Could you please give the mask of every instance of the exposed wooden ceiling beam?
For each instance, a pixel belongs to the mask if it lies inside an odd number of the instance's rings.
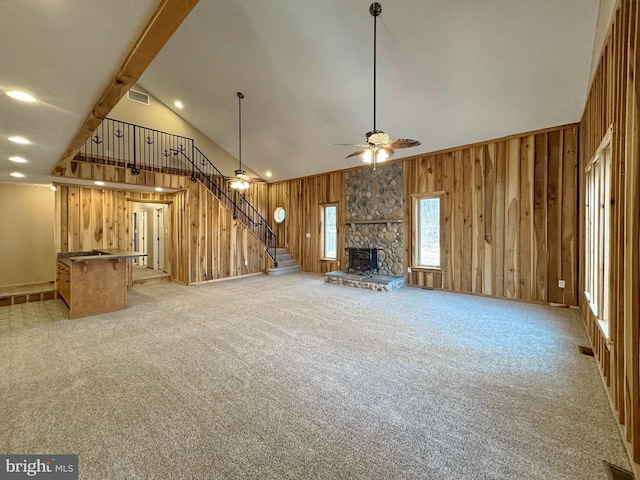
[[[101,98],[87,117],[53,170],[52,175],[62,175],[72,159],[85,142],[125,94],[136,82],[151,62],[195,6],[199,0],[162,0],[132,48],[123,64],[104,92]]]

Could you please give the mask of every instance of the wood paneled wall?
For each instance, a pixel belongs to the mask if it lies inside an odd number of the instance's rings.
[[[225,208],[209,190],[199,182],[189,185],[184,202],[188,205],[187,225],[189,248],[189,276],[191,283],[238,276],[265,271],[265,246],[238,220],[233,220],[233,213]]]
[[[278,207],[284,207],[286,214],[286,218],[281,224],[277,224],[268,216],[270,223],[277,237],[279,246],[286,247],[295,260],[299,263],[304,272],[324,273],[335,270],[339,270],[345,261],[344,243],[345,219],[344,215],[345,205],[344,171],[335,172],[281,182],[268,185],[268,209],[269,215]],[[338,214],[337,222],[338,226],[338,257],[336,261],[321,260],[321,245],[320,240],[321,218],[321,205],[336,202]]]
[[[481,294],[530,301],[571,305],[577,305],[577,175],[577,154],[578,126],[572,125],[512,137],[404,160],[405,226],[413,225],[412,197],[420,194],[438,192],[442,193],[441,270],[416,268],[413,253],[414,233],[405,235],[406,265],[413,267],[408,279],[410,286],[440,287],[448,290]],[[565,280],[565,288],[558,288],[558,280]]]
[[[436,288],[524,300],[571,305],[577,305],[578,280],[577,273],[577,157],[578,125],[568,125],[417,157],[404,160],[405,266],[412,266],[413,237],[410,232],[413,195],[441,191],[443,200],[442,270],[413,268],[407,279],[410,285]],[[320,205],[327,203],[338,203],[338,246],[344,245],[344,170],[268,185],[269,213],[279,206],[286,208],[287,217],[281,225],[273,224],[280,245],[287,247],[304,271],[319,273],[340,269],[346,260],[340,248],[337,262],[320,261]],[[565,280],[565,288],[558,288],[558,280]]]
[[[169,204],[169,228],[173,230],[175,210],[172,204],[172,195],[156,193],[133,192],[66,185],[58,185],[56,193],[56,234],[55,243],[57,252],[74,252],[105,248],[114,248],[130,250],[132,242],[131,217],[135,202],[157,202]],[[168,260],[167,271],[174,277],[176,270],[175,240],[172,236],[166,248],[168,252]]]
[[[640,328],[640,90],[640,55],[638,51],[640,27],[639,0],[619,0],[590,90],[581,124],[581,145],[580,166],[581,178],[587,164],[594,155],[609,127],[612,126],[612,179],[610,256],[611,260],[610,287],[609,338],[605,337],[583,296],[585,276],[580,276],[580,289],[581,311],[618,420],[623,427],[636,474],[640,473],[640,359],[638,351]],[[585,210],[584,202],[580,204],[581,236],[584,236]],[[580,253],[581,271],[584,271],[585,253],[581,245]]]
[[[133,175],[130,168],[111,165],[106,165],[84,161],[74,160],[70,162],[70,164],[64,171],[64,178],[70,178],[96,181],[113,182],[122,184],[155,187],[160,187],[170,189],[186,189],[190,181],[189,177],[182,176],[144,170],[138,175]]]
[[[63,185],[59,185],[56,194],[56,222],[57,226],[56,250],[62,252],[91,250],[97,248],[110,248],[131,249],[132,236],[131,227],[132,204],[137,201],[144,202],[161,202],[169,205],[168,226],[170,234],[167,247],[169,260],[167,268],[173,280],[185,284],[261,272],[265,270],[265,249],[261,242],[224,207],[202,184],[178,179],[174,183],[185,185],[186,189],[173,194],[149,193]],[[168,179],[170,185],[174,180]]]
[[[122,190],[114,190],[66,185],[58,185],[56,193],[56,207],[60,217],[58,236],[56,243],[57,250],[61,252],[85,251],[100,248],[111,248],[130,249],[132,240],[131,233],[131,201],[150,202],[160,202],[171,203],[171,196],[157,193],[130,192]]]

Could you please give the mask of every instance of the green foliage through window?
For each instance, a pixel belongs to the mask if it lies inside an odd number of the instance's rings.
[[[330,259],[337,259],[337,209],[336,205],[326,205],[324,208],[323,231],[323,241],[324,247],[323,258]]]
[[[418,202],[418,266],[440,267],[440,197],[431,197],[429,198],[421,198]]]

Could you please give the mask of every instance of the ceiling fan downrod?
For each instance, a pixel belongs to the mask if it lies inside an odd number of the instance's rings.
[[[371,132],[376,132],[376,78],[377,56],[377,17],[381,14],[382,10],[381,3],[375,2],[371,4],[369,11],[374,18],[374,46],[373,69],[373,131]]]
[[[377,163],[385,161],[393,156],[396,149],[413,147],[420,145],[420,142],[412,139],[391,139],[389,135],[383,131],[377,130],[376,113],[377,104],[376,100],[377,94],[377,18],[382,12],[381,3],[375,2],[370,5],[369,12],[374,18],[374,44],[373,79],[373,130],[366,133],[366,144],[337,144],[340,145],[352,145],[362,148],[346,157],[347,158],[362,155],[362,160],[366,163],[371,163],[375,171]]]

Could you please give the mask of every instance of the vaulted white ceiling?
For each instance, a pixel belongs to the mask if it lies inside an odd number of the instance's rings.
[[[114,75],[157,6],[157,0],[108,0],[0,0],[0,119],[0,182],[51,183],[50,173],[89,113]],[[18,102],[3,94],[10,89],[25,90],[37,98],[38,102],[29,104]],[[21,145],[10,142],[7,137],[19,135],[29,139],[31,144]],[[29,161],[25,164],[14,164],[7,159],[11,156],[21,156]],[[8,175],[15,171],[23,172],[25,177],[17,180]]]
[[[356,166],[360,160],[343,158],[356,149],[334,143],[364,143],[364,134],[373,128],[373,18],[369,13],[370,0],[273,0],[265,3],[248,0],[201,0],[139,80],[139,84],[170,108],[178,97],[186,107],[176,112],[234,156],[237,152],[237,91],[243,91],[243,162],[259,175],[272,171],[274,181]],[[377,127],[395,137],[421,140],[422,146],[395,152],[398,158],[522,132],[579,121],[586,98],[599,0],[382,0],[382,14],[378,17],[377,54]],[[30,180],[45,179],[120,64],[158,3],[153,0],[82,0],[2,0],[0,20],[0,89],[24,88],[43,101],[38,105],[24,105],[0,95],[0,181],[7,181],[9,172],[16,169],[6,157],[26,152],[30,159],[27,172]],[[34,139],[31,148],[15,146],[6,139],[17,133]]]

